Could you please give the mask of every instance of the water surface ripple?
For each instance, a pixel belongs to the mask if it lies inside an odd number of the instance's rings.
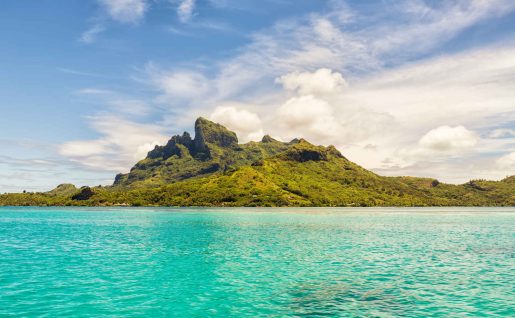
[[[349,209],[146,209],[0,208],[0,317],[91,317],[95,316],[142,317],[509,317],[515,316],[515,208]]]

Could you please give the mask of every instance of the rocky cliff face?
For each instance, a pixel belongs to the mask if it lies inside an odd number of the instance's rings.
[[[165,146],[156,146],[155,149],[149,152],[147,158],[152,159],[161,159],[165,160],[173,156],[184,157],[188,155],[200,160],[212,159],[212,146],[227,148],[238,146],[238,140],[236,134],[219,124],[210,121],[201,117],[195,121],[195,137],[193,140],[188,132],[184,132],[182,136],[178,135],[172,137]]]
[[[226,148],[234,147],[238,145],[238,140],[236,134],[223,126],[217,123],[212,122],[204,118],[201,117],[196,120],[195,125],[195,138],[193,142],[194,147],[194,151],[198,153],[207,155],[210,159],[210,145]]]
[[[182,157],[184,154],[184,150],[192,151],[190,150],[193,149],[193,141],[189,133],[185,132],[182,136],[178,135],[172,137],[165,146],[156,146],[153,150],[148,153],[147,158],[154,159],[160,158],[167,159],[175,155]]]
[[[135,165],[128,174],[120,174],[116,176],[114,186],[138,186],[159,185],[210,174],[219,173],[245,165],[251,165],[259,161],[276,155],[296,145],[296,154],[291,154],[291,160],[314,160],[323,159],[327,154],[325,148],[301,151],[300,148],[310,145],[307,141],[300,142],[296,139],[288,143],[278,141],[267,135],[263,137],[262,142],[251,142],[244,144],[238,144],[237,134],[218,124],[201,117],[196,120],[194,127],[196,136],[192,139],[188,132],[174,136],[163,146],[157,146],[149,152],[146,158]]]
[[[344,156],[333,146],[326,147],[313,145],[301,138],[297,143],[293,144],[287,150],[280,154],[281,157],[286,160],[290,160],[299,162],[316,161],[328,161],[331,157],[340,158],[344,159]]]

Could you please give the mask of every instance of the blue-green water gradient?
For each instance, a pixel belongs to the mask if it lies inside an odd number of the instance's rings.
[[[359,209],[195,209],[71,208],[0,208],[0,317],[88,317],[107,316],[130,317],[478,317],[510,317],[515,315],[515,208],[433,208],[427,209],[387,208]]]

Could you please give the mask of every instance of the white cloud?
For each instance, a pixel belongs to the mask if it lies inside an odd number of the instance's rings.
[[[206,78],[200,73],[187,71],[177,71],[179,72],[170,73],[165,75],[159,79],[161,85],[166,94],[173,96],[191,98],[198,94],[201,95],[208,91],[208,87]]]
[[[97,0],[110,18],[115,21],[126,24],[135,24],[143,19],[149,6],[147,0]],[[90,44],[96,41],[97,36],[106,30],[106,21],[102,21],[96,23],[91,27],[82,33],[78,40],[85,44]],[[72,70],[72,73],[83,75],[91,75],[83,72],[76,72]],[[99,76],[92,74],[96,77],[103,77]]]
[[[500,129],[495,129],[488,134],[489,137],[492,138],[508,138],[515,137],[515,129],[499,128]]]
[[[114,20],[118,22],[123,23],[133,24],[139,22],[144,16],[148,8],[148,4],[146,0],[99,0],[100,2],[105,8],[110,17]]]
[[[246,142],[252,140],[260,140],[263,136],[262,122],[258,115],[245,109],[239,109],[234,106],[218,106],[209,117],[214,121],[219,123],[236,132],[240,142]]]
[[[213,91],[208,79],[200,72],[186,69],[170,71],[165,71],[161,70],[150,62],[145,69],[146,75],[155,87],[159,89],[163,94],[162,99],[169,99],[173,100],[180,99],[186,99],[191,102],[197,99],[201,99]]]
[[[387,158],[383,158],[379,168],[382,170],[390,168],[395,171],[400,168],[408,170],[412,167],[432,166],[427,163],[437,164],[441,164],[453,159],[460,158],[465,162],[464,159],[479,152],[480,145],[478,145],[481,140],[477,133],[469,130],[462,125],[453,127],[444,125],[430,130],[426,133],[415,143],[408,141],[402,147],[402,143],[397,143],[397,145],[390,145],[390,151]]]
[[[421,52],[421,48],[426,51],[444,43],[470,26],[489,18],[502,16],[510,12],[515,8],[515,4],[500,0],[488,1],[477,0],[446,2],[432,8],[420,2],[418,9],[409,1],[402,2],[402,5],[392,6],[385,4],[377,9],[376,13],[381,12],[382,16],[377,18],[378,23],[373,23],[364,15],[352,13],[353,19],[340,17],[348,15],[348,7],[338,7],[326,14],[312,14],[306,17],[281,21],[271,28],[252,35],[253,42],[241,49],[242,53],[233,58],[216,65],[219,70],[218,75],[212,78],[212,86],[216,88],[219,98],[231,98],[253,89],[258,82],[293,72],[314,71],[321,68],[331,68],[347,74],[359,74],[375,72],[381,69],[385,64],[396,65]],[[349,27],[349,23],[354,23],[357,27],[353,28]],[[425,10],[432,13],[424,15]]]
[[[91,117],[91,127],[101,135],[99,139],[66,142],[59,147],[59,153],[73,161],[86,167],[98,170],[104,170],[116,172],[125,172],[138,161],[144,158],[148,152],[157,144],[164,144],[168,138],[159,126],[132,122],[125,119],[110,115]]]
[[[334,116],[333,109],[329,103],[323,99],[319,99],[312,95],[304,95],[306,96],[295,97],[288,100],[277,109],[277,119],[276,123],[278,130],[285,130],[279,135],[283,138],[290,138],[301,137],[308,138],[316,142],[320,141],[327,138],[334,137],[337,133],[340,127]]]
[[[502,169],[506,169],[508,174],[509,173],[511,174],[515,173],[515,152],[511,152],[497,159],[496,164]]]
[[[180,21],[184,23],[189,21],[192,17],[195,7],[195,0],[182,0],[179,5],[177,9],[177,14],[179,18]]]
[[[340,73],[331,70],[326,68],[321,68],[312,73],[310,72],[293,72],[282,76],[276,79],[276,82],[282,84],[286,90],[295,91],[302,95],[306,95],[311,94],[315,95],[322,94],[334,93],[339,91],[348,85]]]
[[[61,146],[59,150],[60,154],[69,157],[86,157],[94,155],[101,153],[105,153],[109,152],[109,142],[102,140],[98,140],[94,141],[74,141],[65,143]]]
[[[441,2],[438,6],[432,6],[422,1],[401,1],[397,4],[392,6],[390,13],[396,14],[398,19],[406,22],[402,23],[395,22],[384,25],[377,29],[369,28],[363,31],[365,37],[374,39],[370,44],[372,49],[383,54],[407,56],[411,54],[425,51],[449,40],[467,28],[482,21],[492,18],[497,18],[511,12],[515,7],[515,2],[501,0],[458,0]],[[369,32],[374,32],[384,35],[371,37]]]
[[[118,99],[114,99],[107,102],[107,104],[115,110],[121,113],[138,116],[142,116],[147,115],[151,111],[151,107],[145,102],[141,100],[135,99],[126,99],[120,98]]]
[[[68,68],[60,68],[62,67],[56,69],[60,70],[58,71],[68,74],[80,76],[97,78],[114,79],[121,79],[118,77],[114,77],[102,74],[97,73],[87,72],[82,71]]]
[[[341,73],[352,74],[352,78],[379,71],[386,64],[392,67],[419,53],[421,34],[428,35],[424,40],[424,50],[429,50],[444,43],[470,26],[489,18],[505,15],[515,8],[515,4],[497,0],[485,2],[481,0],[443,2],[431,7],[421,2],[416,5],[409,0],[399,5],[384,4],[374,11],[381,14],[372,24],[366,13],[359,14],[350,10],[349,6],[333,4],[330,12],[323,14],[311,14],[303,17],[280,21],[274,26],[251,35],[252,43],[239,49],[237,55],[224,61],[212,63],[208,67],[210,76],[202,75],[205,69],[201,67],[186,68],[205,79],[205,86],[209,87],[209,98],[204,99],[204,106],[209,103],[211,107],[223,100],[234,100],[243,96],[248,101],[272,90],[272,80],[291,72],[312,72],[322,68],[337,70]],[[198,106],[198,100],[194,99],[192,103]]]
[[[120,114],[123,114],[137,116],[144,116],[149,114],[152,110],[152,108],[150,104],[142,100],[128,97],[111,90],[92,88],[85,88],[76,91],[75,94],[83,96],[96,103],[100,103],[109,107],[114,111]]]
[[[86,44],[90,44],[94,42],[95,41],[97,36],[104,31],[105,31],[105,27],[103,25],[99,24],[95,24],[94,26],[82,33],[81,38],[80,36],[79,41]]]
[[[419,141],[419,145],[425,148],[436,151],[447,152],[460,151],[475,146],[478,141],[478,135],[462,126],[451,127],[449,126],[440,126],[440,127],[433,129],[424,135]]]
[[[95,88],[83,88],[85,89],[80,89],[75,92],[75,93],[79,94],[88,95],[95,95],[99,96],[104,95],[110,95],[114,94],[114,92],[110,90],[101,89]]]

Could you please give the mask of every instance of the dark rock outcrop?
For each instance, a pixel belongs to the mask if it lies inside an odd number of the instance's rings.
[[[165,146],[156,146],[153,150],[149,152],[147,157],[151,159],[162,158],[166,160],[167,159],[175,155],[180,157],[184,156],[183,149],[180,145],[183,145],[187,150],[191,151],[193,147],[193,141],[190,136],[188,132],[184,132],[182,136],[178,135],[172,137]]]
[[[76,201],[86,200],[90,199],[96,193],[89,187],[82,187],[79,192],[71,197],[72,200],[78,200]]]
[[[472,180],[467,183],[466,182],[466,186],[479,191],[486,191],[489,190],[485,188],[479,184],[474,180]]]
[[[192,149],[194,154],[203,154],[210,158],[210,153],[209,144],[221,147],[233,147],[238,145],[238,140],[236,134],[219,124],[208,120],[200,116],[195,123],[195,138],[193,141],[194,148]]]
[[[294,161],[300,162],[315,161],[327,161],[330,157],[343,158],[345,157],[333,146],[326,147],[320,146],[316,146],[310,143],[303,139],[300,140],[283,153],[282,156],[284,159]]]
[[[279,142],[273,138],[269,135],[264,135],[261,141],[261,142],[266,143]]]

